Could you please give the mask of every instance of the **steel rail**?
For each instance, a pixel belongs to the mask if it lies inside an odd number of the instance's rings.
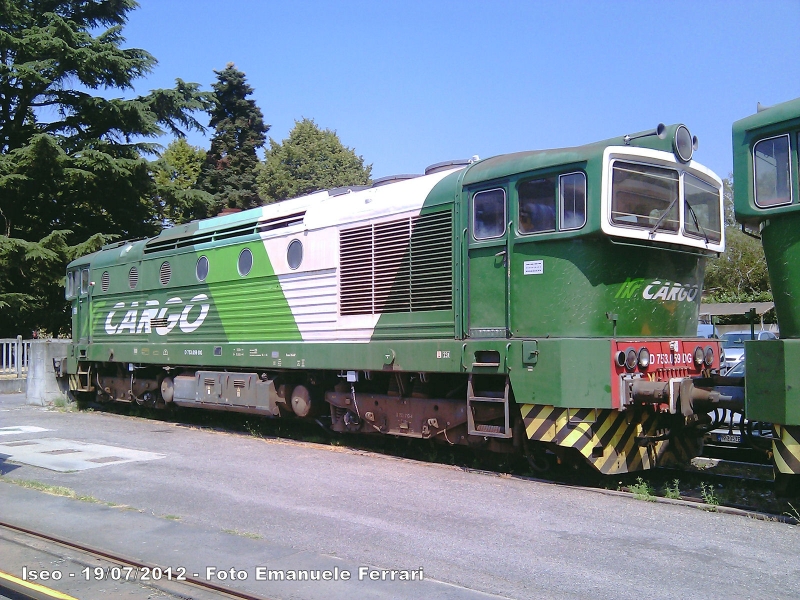
[[[160,569],[166,572],[166,568],[158,565],[141,561],[79,543],[70,541],[60,537],[33,530],[0,520],[0,527],[53,543],[88,554],[96,556],[111,562],[140,569]],[[204,580],[187,574],[183,580],[173,579],[164,580],[172,584],[186,584],[225,595],[229,597],[245,600],[271,600],[266,597],[246,592]],[[158,580],[154,580],[150,585],[158,588]]]

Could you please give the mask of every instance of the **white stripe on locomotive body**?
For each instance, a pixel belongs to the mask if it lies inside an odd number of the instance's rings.
[[[278,230],[262,232],[261,236],[271,263],[293,315],[303,340],[316,340],[369,342],[381,314],[339,315],[339,234],[342,229],[418,216],[428,195],[437,183],[458,168],[430,175],[332,197],[325,192],[265,206],[263,218],[273,218],[306,210],[303,223]],[[303,243],[303,259],[298,269],[292,270],[287,263],[287,248],[294,238]]]

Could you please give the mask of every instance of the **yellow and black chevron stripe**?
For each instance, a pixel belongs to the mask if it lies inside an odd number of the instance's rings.
[[[789,474],[800,475],[800,426],[786,426],[774,424],[775,431],[775,435],[773,439],[773,458],[777,472],[784,474]]]
[[[653,468],[661,463],[671,443],[665,440],[651,442],[641,447],[635,438],[644,436],[653,437],[666,431],[659,428],[658,415],[649,411],[620,411],[604,409],[572,409],[543,405],[525,405],[519,406],[529,440],[556,444],[563,447],[575,448],[602,474],[617,474]],[[690,458],[696,455],[690,442],[674,450],[674,459],[681,459],[683,454],[691,454]]]

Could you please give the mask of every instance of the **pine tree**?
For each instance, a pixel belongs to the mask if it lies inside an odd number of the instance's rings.
[[[214,102],[209,126],[216,129],[200,175],[200,187],[214,196],[213,207],[216,212],[224,207],[244,209],[256,207],[262,204],[256,186],[256,169],[259,163],[256,151],[265,144],[268,127],[264,122],[262,113],[253,99],[247,99],[254,91],[245,81],[245,74],[237,69],[233,63],[228,63],[223,71],[215,71],[218,80],[213,86]]]
[[[259,170],[258,181],[260,194],[268,203],[294,197],[320,190],[351,185],[364,185],[370,182],[372,165],[364,165],[363,157],[357,155],[354,150],[343,145],[335,131],[327,129],[321,130],[313,120],[305,118],[296,123],[288,138],[280,144],[271,139],[265,162]]]

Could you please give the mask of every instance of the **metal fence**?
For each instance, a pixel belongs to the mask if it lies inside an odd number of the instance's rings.
[[[20,335],[16,339],[12,338],[8,339],[0,339],[0,377],[9,378],[23,378],[27,376],[29,365],[31,344],[31,340],[23,340]]]

